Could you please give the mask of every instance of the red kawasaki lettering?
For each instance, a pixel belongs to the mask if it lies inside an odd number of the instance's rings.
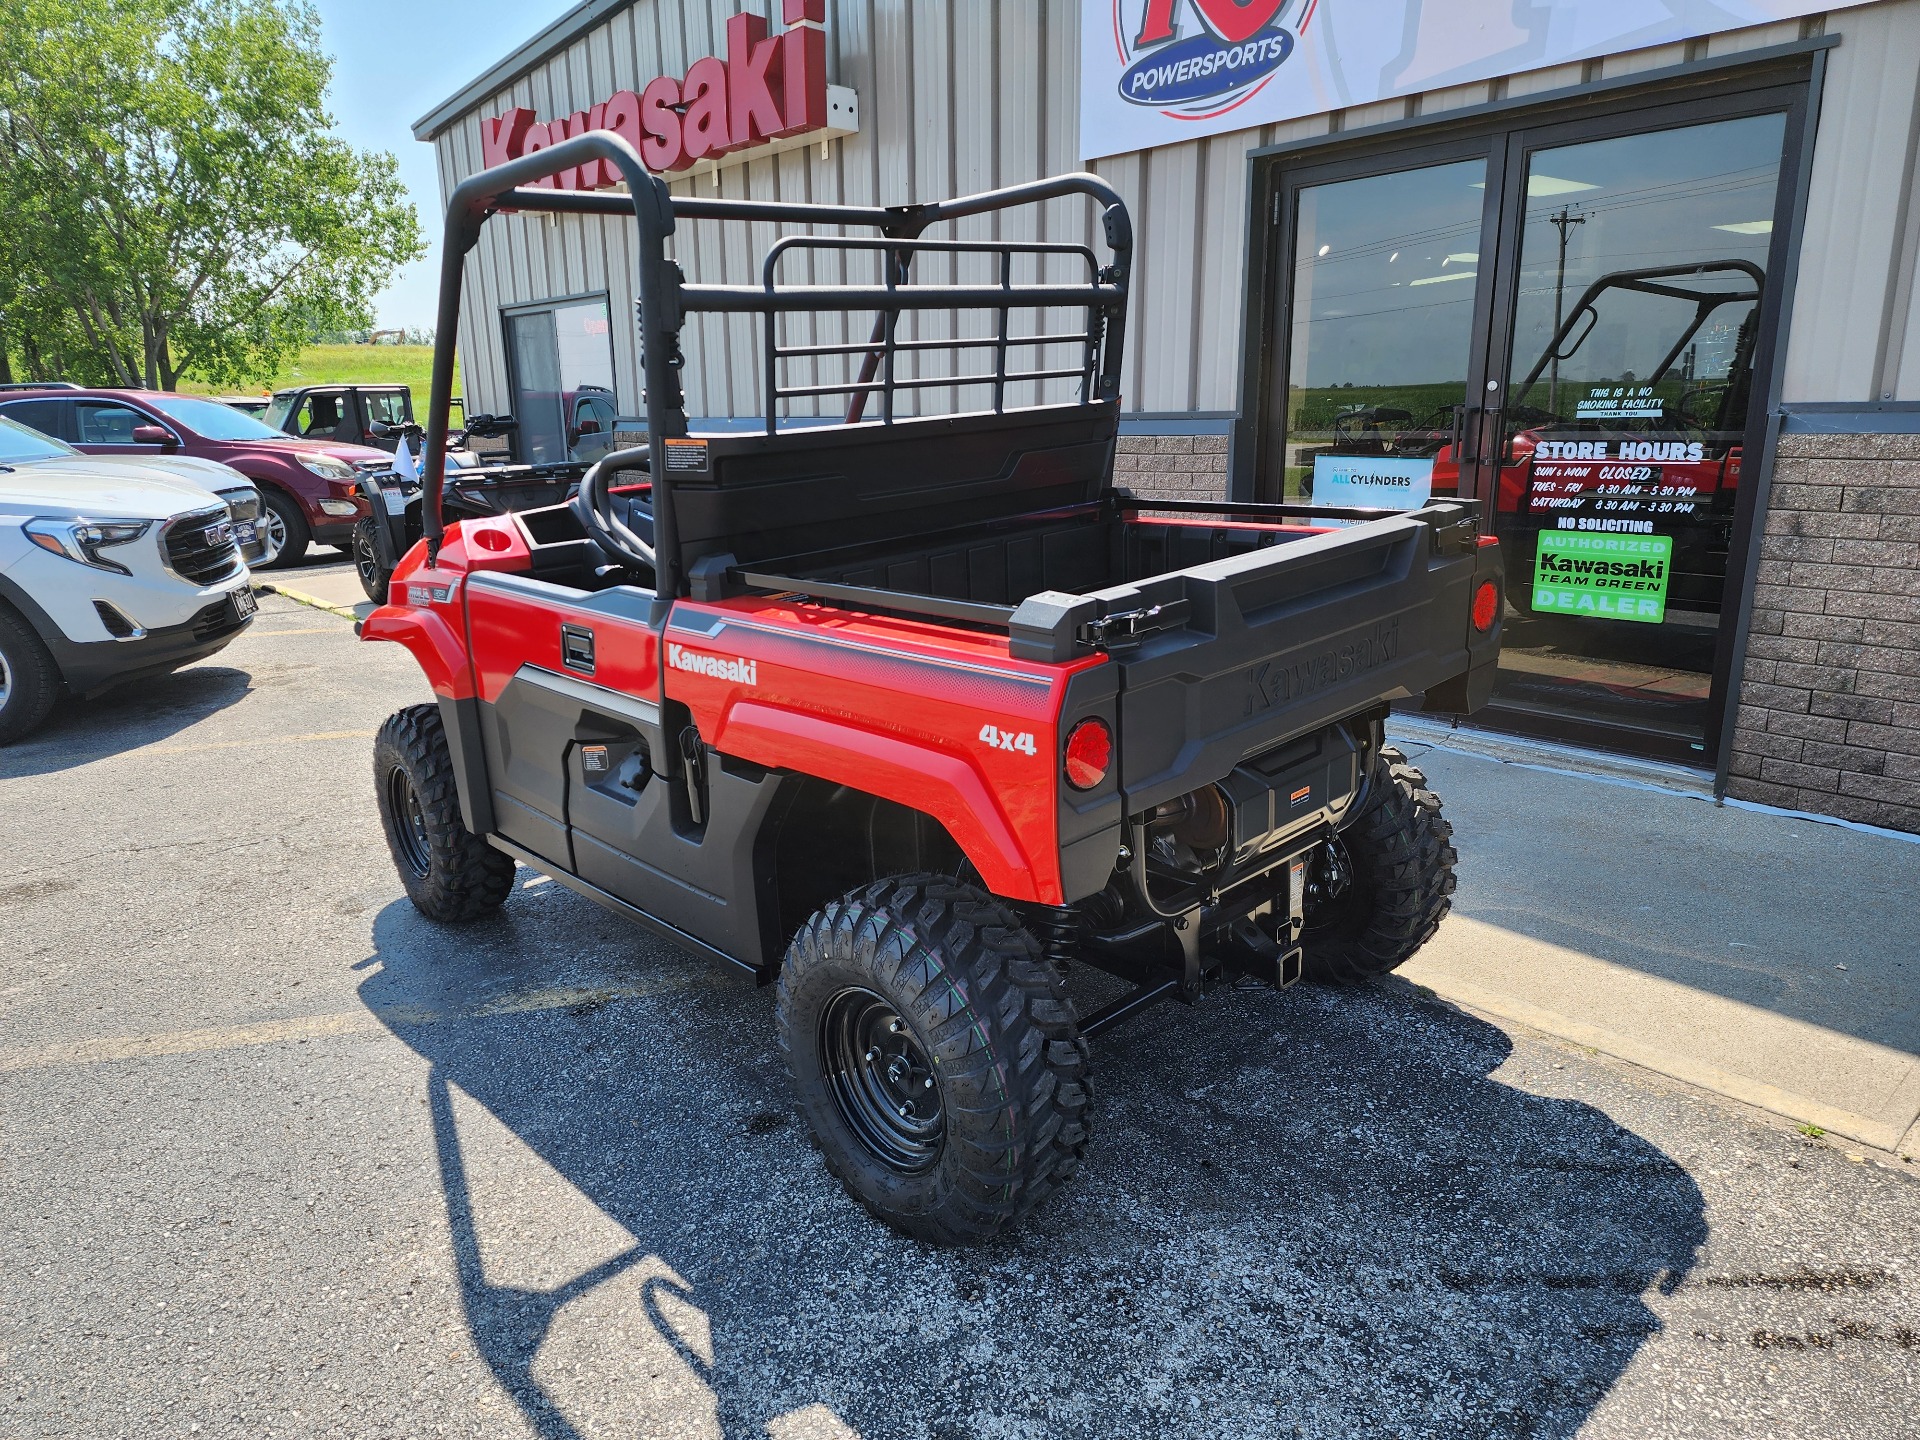
[[[639,150],[643,163],[656,172],[671,171],[684,168],[688,163],[683,146],[681,117],[676,108],[681,102],[680,85],[671,77],[659,77],[647,86],[640,99],[640,121],[645,134],[640,143]]]
[[[625,140],[638,152],[645,147],[641,119],[642,102],[640,97],[630,90],[617,91],[605,104],[602,124]],[[614,162],[603,160],[599,162],[602,185],[611,186],[619,183],[624,177]]]
[[[769,132],[770,136],[783,137],[825,128],[828,122],[824,33],[818,29],[799,27],[787,31],[781,38],[782,123],[779,129]]]
[[[535,118],[535,112],[526,108],[514,108],[493,119],[482,119],[483,167],[492,168],[523,153],[524,139]]]
[[[731,148],[744,148],[761,143],[783,131],[783,118],[772,87],[779,81],[780,41],[767,38],[768,30],[765,20],[748,12],[731,16],[727,22],[727,83]]]
[[[729,127],[726,67],[720,60],[708,57],[696,61],[688,70],[683,90],[685,109],[682,129],[684,150],[687,160],[694,161],[719,156],[734,147]]]

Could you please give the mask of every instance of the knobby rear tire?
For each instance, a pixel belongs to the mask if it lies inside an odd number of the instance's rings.
[[[872,1215],[913,1238],[942,1246],[987,1239],[1027,1213],[1075,1173],[1087,1144],[1091,1102],[1087,1052],[1060,974],[1010,908],[980,889],[941,875],[917,874],[881,880],[823,908],[800,929],[786,955],[775,998],[778,1035],[799,1101],[830,1170]],[[867,994],[897,1014],[934,1079],[945,1130],[936,1155],[912,1168],[889,1162],[847,1117],[844,1070],[837,1099],[826,1030],[845,996]]]
[[[1315,914],[1310,907],[1302,939],[1304,977],[1325,982],[1356,984],[1389,973],[1416,953],[1432,936],[1451,907],[1457,857],[1439,797],[1427,788],[1425,776],[1392,747],[1382,747],[1375,759],[1363,810],[1340,835],[1352,872],[1347,891]]]
[[[381,820],[395,866],[414,906],[430,919],[447,925],[470,922],[500,907],[513,887],[515,862],[466,829],[460,810],[452,759],[437,706],[422,703],[396,712],[382,725],[374,746],[374,773]]]

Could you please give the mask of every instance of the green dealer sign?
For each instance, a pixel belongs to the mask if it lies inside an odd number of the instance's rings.
[[[1662,622],[1671,573],[1672,536],[1599,534],[1543,530],[1538,538],[1532,597],[1534,611],[1653,623]]]

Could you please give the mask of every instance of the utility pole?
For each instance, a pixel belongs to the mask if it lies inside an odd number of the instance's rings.
[[[1563,206],[1558,213],[1548,218],[1558,231],[1558,258],[1556,282],[1553,339],[1554,352],[1550,359],[1549,409],[1558,417],[1559,347],[1560,332],[1563,322],[1563,298],[1567,255],[1571,228],[1585,222],[1586,216],[1572,214],[1570,207]]]

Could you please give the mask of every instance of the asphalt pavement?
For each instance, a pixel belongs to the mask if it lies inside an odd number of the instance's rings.
[[[1164,1006],[1095,1045],[1095,1139],[1083,1173],[1016,1233],[975,1251],[931,1251],[881,1229],[838,1192],[798,1127],[771,1040],[771,999],[526,872],[501,915],[460,931],[432,927],[406,905],[379,832],[369,770],[370,736],[390,710],[428,697],[406,653],[353,641],[349,620],[270,595],[254,628],[219,655],[168,679],[71,708],[0,758],[0,1224],[6,1259],[0,1437],[302,1436],[1147,1437],[1906,1437],[1920,1408],[1920,1190],[1910,1166],[1506,1020],[1497,1024],[1406,984],[1360,991],[1221,991],[1196,1008]],[[1468,868],[1461,916],[1483,925],[1508,895]],[[1689,890],[1677,886],[1634,924],[1686,932]],[[1796,864],[1826,864],[1836,831],[1807,826]],[[1514,949],[1573,944],[1506,919]]]

